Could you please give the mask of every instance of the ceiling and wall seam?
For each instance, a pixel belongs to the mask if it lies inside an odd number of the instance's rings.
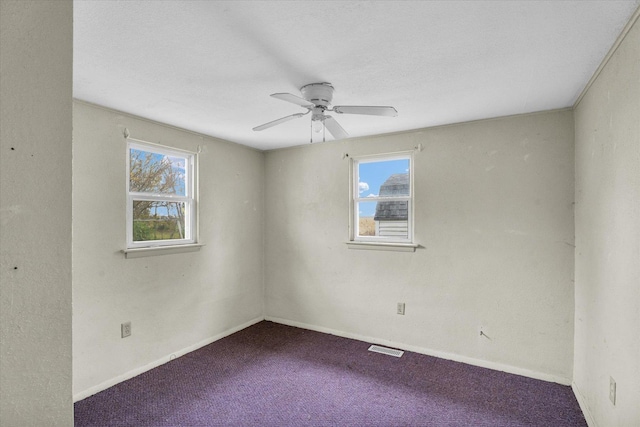
[[[344,139],[345,140],[335,140],[323,142],[318,142],[313,144],[325,144],[346,141],[352,141],[365,140],[380,137],[391,137],[399,135],[415,133],[434,130],[463,125],[485,122],[500,120],[510,118],[521,117],[525,117],[556,112],[573,111],[573,107],[569,107],[516,114],[479,119],[433,126],[406,130],[394,132],[362,136]],[[265,153],[299,149],[304,149],[309,144],[300,145],[269,149],[264,150]]]
[[[252,151],[262,153],[275,152],[283,150],[300,149],[307,147],[308,144],[262,150],[257,148],[194,131],[140,116],[128,112],[115,109],[75,98],[72,101],[118,114],[124,114],[133,118],[191,134],[209,140],[240,146]],[[375,137],[389,137],[399,135],[419,132],[436,129],[440,129],[459,125],[498,120],[515,117],[524,117],[553,112],[572,111],[574,107],[566,107],[562,108],[547,110],[487,118],[433,126],[380,134],[349,138],[342,140],[332,140],[324,142],[317,142],[314,144],[324,144],[344,141],[347,140],[355,141]]]
[[[618,37],[592,76],[583,89],[573,105],[573,109],[577,108],[583,98],[610,60],[626,37],[633,26],[640,16],[640,7],[638,7],[623,29]]]
[[[116,114],[123,114],[136,119],[154,124],[182,132],[184,132],[203,138],[203,140],[209,140],[239,146],[255,152],[262,153],[266,151],[257,148],[209,135],[177,126],[151,119],[128,112],[115,109],[98,104],[93,103],[76,98],[73,98],[73,102],[78,103],[97,108]]]

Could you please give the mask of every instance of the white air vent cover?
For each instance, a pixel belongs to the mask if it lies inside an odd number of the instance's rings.
[[[368,350],[374,352],[380,353],[393,356],[396,357],[400,357],[402,356],[404,352],[399,350],[384,347],[375,345],[371,345]]]

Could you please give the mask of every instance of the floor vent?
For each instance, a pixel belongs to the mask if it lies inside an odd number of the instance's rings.
[[[402,356],[404,352],[399,350],[384,347],[375,345],[371,345],[368,350],[374,352],[380,353],[396,357],[400,357]]]

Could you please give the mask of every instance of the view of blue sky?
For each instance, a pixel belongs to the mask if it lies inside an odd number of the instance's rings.
[[[370,162],[358,162],[359,193],[359,197],[377,197],[380,191],[380,187],[391,175],[399,173],[407,173],[409,170],[409,159],[394,160]],[[376,202],[359,202],[359,208],[360,216],[374,216],[375,212]]]

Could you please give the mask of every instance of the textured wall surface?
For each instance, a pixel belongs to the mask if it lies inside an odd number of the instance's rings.
[[[266,156],[266,316],[270,318],[351,336],[370,337],[428,353],[569,384],[572,375],[574,298],[573,279],[574,224],[573,219],[573,113],[566,110],[441,127],[400,134],[357,139],[268,152]],[[425,150],[415,152],[415,241],[422,246],[414,253],[347,249],[349,214],[349,160],[342,153],[352,156],[411,150],[420,143]],[[406,316],[396,315],[396,302],[406,302]],[[479,336],[480,325],[491,339]]]
[[[72,362],[71,355],[72,287],[71,283],[72,115],[72,1],[7,1],[3,0],[0,4],[0,290],[0,426],[69,426],[73,424],[71,384]]]
[[[263,194],[264,154],[255,150],[187,132],[110,110],[74,102],[73,186],[73,292],[74,314],[73,318],[74,396],[82,397],[156,365],[256,319],[263,319]],[[199,222],[200,240],[206,246],[196,252],[126,259],[121,251],[126,245],[126,152],[125,127],[133,138],[196,152],[199,148],[200,216]],[[132,336],[122,339],[120,335],[120,323],[132,321]]]
[[[640,24],[637,20],[632,28],[588,91],[575,111],[576,158],[576,259],[575,263],[576,299],[574,379],[576,389],[596,425],[601,427],[614,426],[640,426],[640,109]],[[617,400],[615,406],[609,401],[609,386],[610,376],[617,382]]]

